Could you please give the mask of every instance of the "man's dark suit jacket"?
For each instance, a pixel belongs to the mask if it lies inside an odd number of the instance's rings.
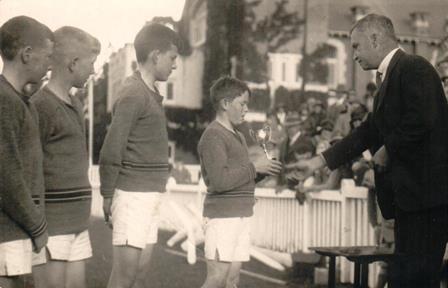
[[[448,107],[439,76],[431,64],[420,56],[409,55],[399,49],[394,55],[390,63],[383,83],[375,99],[374,110],[362,124],[349,135],[323,153],[329,168],[334,169],[361,154],[364,150],[369,149],[373,154],[384,144],[389,157],[389,162],[384,172],[375,171],[375,178],[379,205],[383,215],[387,220],[394,217],[395,206],[405,211],[419,211],[448,204]]]

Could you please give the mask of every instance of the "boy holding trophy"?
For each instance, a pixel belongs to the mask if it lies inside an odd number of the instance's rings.
[[[207,187],[207,193],[204,203],[203,215],[205,219],[205,256],[207,260],[207,277],[202,288],[221,287],[236,287],[242,262],[249,262],[250,235],[250,219],[253,214],[254,192],[257,175],[277,175],[281,170],[281,162],[274,160],[270,160],[263,154],[258,155],[252,162],[249,158],[246,141],[242,133],[234,128],[244,122],[244,117],[248,110],[250,91],[245,83],[237,79],[229,77],[222,77],[213,84],[210,90],[212,102],[216,112],[216,118],[205,130],[198,145],[202,174]]]

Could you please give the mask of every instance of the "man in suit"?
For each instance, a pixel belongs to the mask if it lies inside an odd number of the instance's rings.
[[[448,219],[448,107],[440,80],[434,68],[422,57],[407,54],[399,48],[391,20],[385,16],[370,14],[355,23],[350,36],[355,59],[364,70],[377,69],[378,92],[375,98],[373,111],[363,123],[349,135],[320,155],[309,160],[297,162],[296,167],[306,175],[326,165],[332,170],[358,156],[368,148],[372,153],[375,166],[375,178],[378,200],[383,216],[389,219],[395,218],[396,260],[390,274],[389,287],[439,287],[440,271],[447,237]]]

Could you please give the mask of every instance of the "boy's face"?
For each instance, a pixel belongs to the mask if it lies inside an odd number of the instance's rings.
[[[94,74],[95,70],[94,69],[94,64],[97,58],[97,55],[91,54],[90,55],[82,56],[76,59],[75,60],[73,68],[74,77],[74,81],[73,86],[77,88],[83,88],[90,75]]]
[[[172,71],[172,70],[176,69],[176,61],[178,54],[178,50],[176,46],[171,44],[171,48],[165,51],[158,54],[158,56],[157,60],[155,64],[156,69],[156,80],[159,81],[166,81],[170,75]]]
[[[39,84],[44,76],[45,76],[50,66],[51,62],[51,58],[53,51],[53,46],[54,46],[53,42],[48,39],[46,39],[44,44],[40,47],[33,47],[28,55],[28,62],[27,62],[29,74],[29,84],[34,85]]]
[[[227,107],[226,111],[230,121],[232,125],[236,126],[239,125],[244,122],[244,118],[246,113],[248,112],[249,94],[246,90],[244,93],[237,97],[232,100],[225,100],[223,101],[227,101]]]

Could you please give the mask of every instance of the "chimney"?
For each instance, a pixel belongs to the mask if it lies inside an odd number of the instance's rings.
[[[423,35],[428,34],[429,29],[428,14],[427,12],[426,12],[417,11],[410,14],[412,27],[413,27],[416,34],[419,35]]]
[[[352,6],[350,9],[352,14],[353,20],[353,22],[355,22],[359,20],[365,16],[367,15],[369,7],[360,5],[355,5],[357,6]]]

